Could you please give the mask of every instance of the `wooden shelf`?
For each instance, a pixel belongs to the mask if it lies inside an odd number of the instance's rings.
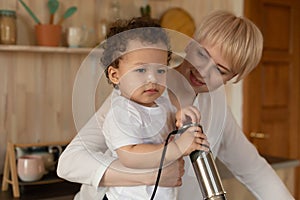
[[[0,45],[0,52],[4,51],[7,52],[30,52],[49,53],[57,53],[76,54],[87,54],[93,50],[93,48],[76,48],[60,47],[56,47],[38,46],[18,45]]]
[[[35,185],[49,184],[61,182],[65,181],[57,176],[55,171],[52,171],[48,173],[49,174],[44,175],[42,179],[38,181],[29,182],[25,182],[19,179],[19,184],[20,186]]]

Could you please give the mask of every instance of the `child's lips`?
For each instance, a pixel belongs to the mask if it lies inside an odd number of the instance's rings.
[[[156,89],[148,89],[143,92],[148,93],[152,93],[150,94],[154,93],[157,93],[159,91]]]
[[[196,86],[200,86],[205,85],[205,82],[203,82],[199,79],[201,78],[198,78],[194,75],[192,71],[191,71],[190,75],[190,79],[191,83],[195,85]]]

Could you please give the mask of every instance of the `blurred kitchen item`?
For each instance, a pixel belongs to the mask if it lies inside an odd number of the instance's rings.
[[[21,180],[26,182],[37,181],[41,179],[45,173],[45,169],[43,161],[41,156],[33,155],[24,155],[26,156],[19,157],[18,160],[17,165],[17,169],[18,175]]]
[[[18,158],[23,156],[29,153],[28,148],[15,147],[17,148],[15,148],[16,152],[16,159],[18,159]]]
[[[58,0],[48,0],[48,4],[47,4],[49,9],[50,15],[50,17],[49,24],[53,24],[54,20],[54,15],[56,12],[59,6],[59,4]]]
[[[17,158],[21,157],[25,155],[32,155],[39,156],[42,158],[44,166],[47,171],[51,171],[55,170],[55,166],[57,162],[58,158],[56,156],[53,152],[52,148],[55,148],[51,146],[34,146],[25,148],[16,147],[17,157]]]
[[[16,12],[11,10],[0,10],[0,44],[16,44],[17,35],[16,18]]]
[[[54,155],[48,152],[38,152],[30,154],[33,155],[40,156],[42,159],[45,169],[45,170],[49,171],[53,171],[55,170],[55,166],[57,161],[56,160],[55,162]]]
[[[74,7],[69,7],[71,8],[67,9],[62,18],[61,18],[57,24],[60,25],[62,24],[64,20],[71,16],[77,11],[77,7],[76,6],[72,6]]]
[[[29,14],[34,20],[37,24],[41,24],[40,21],[28,6],[21,0],[19,0],[19,1],[23,6]]]
[[[97,44],[97,35],[95,29],[93,27],[89,27],[83,26],[82,28],[84,32],[82,39],[81,45],[79,46],[84,47],[95,47]]]
[[[171,8],[164,13],[161,18],[160,21],[162,27],[178,31],[182,33],[188,35],[186,36],[192,37],[194,33],[196,28],[195,23],[193,19],[189,13],[181,8]]]
[[[37,44],[41,46],[59,46],[61,41],[62,35],[62,28],[60,25],[48,24],[40,24],[35,26],[35,30],[36,36]]]
[[[82,27],[74,26],[68,28],[67,33],[67,43],[70,48],[87,47],[92,47],[96,46],[97,43],[96,38],[97,37],[94,28],[89,28],[84,25]]]
[[[62,146],[56,145],[54,146],[49,146],[48,148],[48,152],[52,154],[54,157],[55,161],[57,161],[62,152],[63,151]]]
[[[151,8],[149,4],[148,4],[144,6],[141,6],[140,8],[140,12],[142,17],[151,17]]]
[[[109,19],[112,21],[117,21],[115,20],[120,19],[120,4],[119,0],[112,0],[110,5],[110,9],[109,14],[110,14]]]
[[[82,28],[81,27],[77,27],[73,26],[74,27],[69,27],[67,31],[67,42],[69,47],[72,48],[76,48],[80,47],[82,41],[84,36],[84,32]]]
[[[101,19],[97,25],[97,35],[98,43],[101,43],[105,38],[108,31],[108,21],[106,19],[102,19],[102,21]]]

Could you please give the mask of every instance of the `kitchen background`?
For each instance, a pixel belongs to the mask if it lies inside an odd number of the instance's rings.
[[[84,28],[88,33],[90,40],[82,44],[82,48],[67,48],[37,47],[34,29],[36,24],[18,0],[0,0],[0,9],[15,10],[17,14],[17,45],[12,46],[0,45],[0,126],[0,174],[2,174],[6,149],[6,142],[11,141],[15,143],[33,143],[46,142],[69,141],[77,132],[74,124],[72,112],[72,91],[75,78],[80,66],[92,48],[100,41],[99,31],[105,21],[109,23],[114,17],[127,18],[140,15],[140,8],[148,3],[151,7],[151,17],[159,19],[169,9],[175,7],[182,8],[190,14],[197,27],[203,17],[213,10],[222,9],[231,11],[238,15],[244,15],[244,4],[250,1],[244,0],[139,0],[60,0],[60,5],[54,17],[55,23],[60,19],[67,8],[74,6],[78,8],[77,12],[63,22],[63,31],[66,35],[67,29],[74,26]],[[239,124],[242,125],[243,87],[242,82],[234,85],[228,84],[226,90],[228,102]],[[47,0],[23,0],[39,18],[42,23],[47,23],[49,19],[49,10],[47,6]],[[93,107],[86,111],[86,119],[93,111]],[[63,39],[62,46],[67,46],[66,38]],[[100,95],[108,91],[97,91]],[[295,0],[287,0],[287,5]],[[293,179],[289,180],[293,188]]]
[[[76,71],[87,54],[87,52],[68,54],[62,53],[58,55],[50,53],[31,52],[29,47],[26,54],[19,51],[1,51],[1,69],[0,106],[2,111],[0,115],[0,172],[2,172],[3,167],[6,143],[7,140],[20,143],[27,142],[31,143],[45,141],[70,140],[76,133],[72,121],[71,104],[72,84]],[[102,20],[109,21],[113,16],[113,2],[119,3],[119,14],[120,18],[130,18],[134,16],[140,16],[140,7],[148,3],[152,9],[152,17],[159,19],[166,10],[172,7],[179,7],[189,12],[197,26],[204,15],[215,9],[226,9],[240,15],[243,13],[243,0],[203,0],[199,1],[179,0],[152,0],[148,1],[140,0],[127,0],[123,1],[105,0],[91,0],[87,1],[75,0],[60,0],[60,6],[55,15],[54,20],[56,23],[62,16],[64,11],[71,6],[77,6],[77,12],[63,23],[63,27],[64,31],[71,26],[85,27],[90,30],[91,36],[97,37],[97,29]],[[17,45],[36,45],[35,35],[34,30],[35,22],[20,3],[16,0],[0,0],[0,9],[16,10],[17,16]],[[47,0],[23,0],[38,17],[42,24],[49,22],[49,13],[47,5]],[[235,84],[234,89],[227,86],[229,101],[239,122],[241,122],[241,93],[239,84]],[[14,69],[9,69],[4,65],[16,61],[19,66]],[[67,73],[63,81],[60,73]],[[36,70],[45,70],[48,75]],[[37,64],[42,64],[44,69],[38,67]],[[42,108],[44,104],[48,108]],[[64,69],[69,72],[60,71]],[[57,59],[58,65],[54,59]],[[62,61],[64,64],[58,63]]]

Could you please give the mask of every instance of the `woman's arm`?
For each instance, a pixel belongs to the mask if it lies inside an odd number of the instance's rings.
[[[101,179],[100,186],[122,186],[126,185],[130,186],[139,185],[154,185],[156,180],[157,174],[157,170],[147,171],[142,172],[142,170],[133,170],[125,167],[117,160],[115,160],[106,171]],[[160,179],[159,185],[165,187],[174,187],[181,186],[182,182],[181,179],[184,173],[184,162],[183,158],[179,158],[179,159],[167,166],[163,168],[162,173]]]
[[[128,169],[123,166],[108,153],[104,153],[107,149],[102,131],[99,125],[99,118],[95,115],[99,115],[99,110],[79,132],[70,143],[60,157],[58,164],[57,172],[58,176],[67,180],[96,187],[100,186],[115,186],[121,183],[123,186],[144,185],[150,185],[155,184],[155,179],[158,171],[146,172],[141,170],[137,177],[139,170],[135,170],[134,173],[128,173]],[[184,167],[182,158],[181,158],[171,164],[163,171],[160,182],[161,186],[170,187],[181,185],[181,178],[184,172]],[[119,170],[115,170],[117,165]]]

